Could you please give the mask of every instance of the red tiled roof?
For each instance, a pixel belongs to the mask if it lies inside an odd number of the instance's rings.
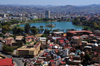
[[[9,45],[12,43],[12,40],[6,40],[6,44]]]
[[[64,40],[59,40],[60,43],[64,43]]]
[[[58,40],[62,40],[66,38],[67,37],[63,37],[59,38],[55,38]]]
[[[82,32],[93,33],[90,31],[83,30],[81,31],[70,31],[67,33],[71,33],[76,34],[78,32]]]
[[[4,59],[0,59],[0,66],[14,66],[14,64],[12,64],[12,59],[11,58],[8,58]]]
[[[54,62],[54,60],[50,60],[50,62]]]
[[[67,39],[66,43],[70,42],[68,41]]]
[[[63,43],[65,42],[61,42],[59,43]]]
[[[27,38],[36,38],[33,36],[27,36],[29,37],[24,37]]]
[[[61,62],[61,64],[65,64],[65,62]]]

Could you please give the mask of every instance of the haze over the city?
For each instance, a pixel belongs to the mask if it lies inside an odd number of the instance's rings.
[[[56,6],[60,5],[58,6],[65,5],[85,5],[96,4],[100,4],[100,0],[1,0],[0,3],[0,4],[4,5],[13,4],[28,5],[58,5]]]

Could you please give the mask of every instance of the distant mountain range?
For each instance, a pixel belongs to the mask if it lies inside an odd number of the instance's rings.
[[[25,6],[36,7],[54,7],[56,5],[26,5],[14,4],[8,4],[5,6]]]
[[[12,6],[32,6],[32,7],[54,7],[54,6],[57,6],[57,5],[20,5],[20,4],[7,4],[9,6],[9,5],[12,5]],[[83,7],[83,6],[100,6],[100,4],[91,4],[91,5],[70,5],[71,6]],[[62,5],[58,5],[58,6],[62,6]],[[66,4],[65,6],[67,6]],[[64,6],[64,5],[63,5]]]
[[[0,12],[1,10],[8,11],[16,11],[20,12],[24,11],[31,12],[38,12],[42,13],[47,10],[52,11],[50,12],[63,13],[71,13],[69,12],[74,13],[78,12],[82,13],[80,12],[93,13],[100,13],[100,4],[84,5],[82,6],[76,6],[70,5],[60,6],[46,5],[47,6],[43,5],[20,5],[16,4],[8,5],[10,4],[6,5],[0,5]]]

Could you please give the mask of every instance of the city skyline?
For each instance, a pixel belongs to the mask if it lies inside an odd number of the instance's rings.
[[[60,0],[12,0],[6,1],[8,0],[2,0],[1,2],[0,0],[0,4],[3,5],[13,4],[24,5],[53,5],[57,6],[66,5],[77,5],[75,6],[80,5],[80,6],[83,5],[87,5],[96,4],[100,4],[99,2],[100,2],[99,0],[62,0],[64,1]]]

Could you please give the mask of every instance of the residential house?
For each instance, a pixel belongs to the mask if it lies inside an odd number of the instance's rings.
[[[16,36],[15,40],[19,42],[20,41],[21,42],[23,40],[24,36]]]
[[[26,36],[28,37],[24,37],[26,38],[26,42],[36,41],[34,40],[37,39],[33,36]]]
[[[90,31],[84,30],[80,31],[71,31],[67,32],[67,38],[70,39],[72,38],[70,37],[76,36],[80,36],[85,35],[94,34]]]
[[[9,38],[5,38],[3,41],[4,44],[11,46],[18,46],[16,41],[15,41],[13,37],[7,37]]]

